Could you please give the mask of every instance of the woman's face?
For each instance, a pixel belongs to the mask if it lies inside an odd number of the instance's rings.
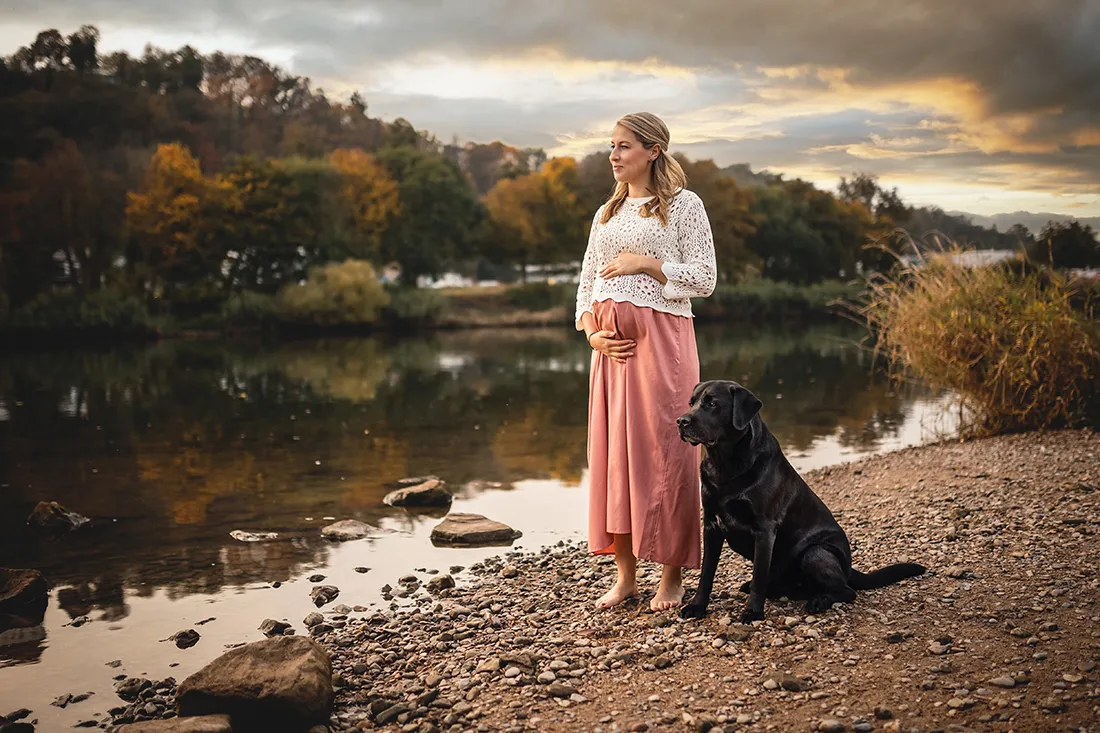
[[[612,165],[614,178],[618,182],[644,184],[648,181],[649,166],[659,153],[659,148],[655,147],[646,150],[631,130],[621,125],[617,125],[613,131],[609,158]]]

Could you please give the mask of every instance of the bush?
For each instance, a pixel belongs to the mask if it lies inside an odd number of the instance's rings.
[[[577,286],[573,284],[550,284],[546,282],[535,282],[512,287],[505,293],[508,304],[519,309],[535,311],[545,311],[565,304],[572,310],[577,290]]]
[[[146,330],[152,327],[152,320],[143,302],[137,297],[114,290],[102,290],[85,295],[72,289],[42,293],[35,299],[12,312],[8,321],[9,326],[20,328]]]
[[[898,378],[907,372],[934,387],[953,390],[961,404],[962,433],[972,435],[1095,424],[1100,408],[1100,343],[1093,328],[1071,304],[1073,293],[1060,276],[1047,272],[998,266],[969,268],[953,263],[946,254],[934,254],[912,267],[899,267],[894,273],[872,280],[868,303],[861,311],[877,337],[877,348],[891,360]]]
[[[384,316],[388,322],[403,325],[427,325],[437,323],[447,310],[447,298],[436,289],[394,286],[387,289],[390,304],[385,308]]]
[[[220,316],[223,323],[236,326],[256,326],[260,327],[278,321],[278,303],[275,297],[266,294],[249,291],[243,291],[232,295],[221,305]]]
[[[321,326],[362,325],[375,323],[380,311],[388,303],[388,296],[370,264],[360,260],[347,260],[340,263],[332,263],[311,269],[306,283],[301,285],[293,284],[284,286],[277,295],[277,305],[280,318],[290,323]]]

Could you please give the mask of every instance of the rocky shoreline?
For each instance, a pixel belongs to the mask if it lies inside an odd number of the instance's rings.
[[[1100,579],[1095,566],[1100,517],[1100,437],[1088,431],[1066,431],[924,446],[807,473],[807,481],[832,509],[852,540],[855,565],[864,570],[907,559],[929,566],[928,575],[872,592],[817,616],[808,616],[798,602],[768,602],[765,621],[746,626],[733,622],[745,598],[737,589],[748,576],[748,564],[728,552],[719,569],[710,616],[691,621],[647,610],[659,568],[644,566],[643,597],[606,612],[591,608],[615,574],[610,557],[592,558],[583,546],[567,542],[535,552],[507,552],[467,568],[420,568],[383,586],[388,609],[326,604],[305,618],[264,621],[268,642],[291,641],[281,633],[309,634],[328,655],[334,698],[329,730],[456,731],[642,731],[647,730],[750,731],[1095,731],[1100,714]],[[175,716],[175,681],[120,681],[120,693],[137,695],[110,713],[116,722]],[[687,573],[689,593],[698,573]]]

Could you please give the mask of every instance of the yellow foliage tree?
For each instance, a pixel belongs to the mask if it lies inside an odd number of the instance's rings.
[[[369,154],[361,149],[337,149],[330,154],[329,161],[340,176],[342,192],[350,215],[348,226],[349,239],[347,256],[378,262],[381,237],[394,216],[399,215],[401,209],[398,186],[386,169]]]
[[[576,194],[578,176],[576,162],[570,158],[556,158],[549,161],[539,172],[499,181],[485,196],[485,203],[491,217],[492,233],[489,251],[503,261],[519,263],[525,276],[527,265],[559,262],[570,254],[574,254],[583,234],[586,217]]]
[[[160,283],[174,285],[197,282],[218,274],[225,252],[216,234],[222,220],[215,210],[231,210],[232,188],[223,182],[204,177],[197,160],[184,145],[177,144],[160,145],[150,161],[140,192],[129,192],[126,213],[127,228],[140,253],[146,276],[154,288]]]

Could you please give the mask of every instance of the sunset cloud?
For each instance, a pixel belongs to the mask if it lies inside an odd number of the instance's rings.
[[[9,54],[48,26],[70,31],[84,22],[101,27],[104,49],[124,46],[139,53],[143,42],[260,54],[338,93],[362,90],[374,115],[405,117],[445,140],[502,140],[574,156],[600,148],[616,118],[624,112],[650,109],[664,116],[673,132],[673,147],[691,155],[712,155],[721,165],[742,162],[829,184],[857,169],[873,172],[905,194],[988,186],[983,198],[969,194],[961,199],[987,212],[1019,205],[1021,192],[1032,192],[1031,207],[1100,215],[1100,124],[1100,4],[1083,0],[1004,0],[995,4],[873,0],[632,0],[537,0],[194,0],[185,6],[156,0],[7,0],[0,53]]]

